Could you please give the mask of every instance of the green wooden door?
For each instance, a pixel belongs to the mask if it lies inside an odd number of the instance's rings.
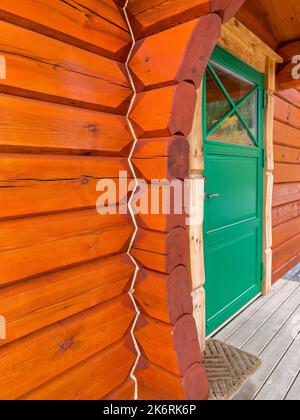
[[[264,76],[222,49],[218,47],[213,54],[206,73],[204,85],[204,119],[205,189],[206,196],[205,203],[204,237],[205,253],[206,288],[207,334],[210,334],[261,292],[262,274],[262,227],[263,167],[264,162],[263,133]]]

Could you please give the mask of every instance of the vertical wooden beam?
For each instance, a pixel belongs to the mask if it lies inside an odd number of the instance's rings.
[[[262,287],[262,292],[264,296],[271,291],[272,283],[272,208],[273,188],[274,178],[273,174],[274,168],[273,141],[274,118],[275,102],[274,94],[275,90],[275,76],[276,62],[269,57],[267,58],[266,75],[266,81],[267,103],[265,118],[265,134],[264,145],[266,160],[264,174],[264,210],[263,233],[263,260],[265,271]]]
[[[196,324],[201,351],[205,350],[206,333],[205,328],[206,323],[205,304],[205,292],[204,288],[205,280],[204,257],[203,231],[204,209],[204,179],[203,177],[204,163],[202,129],[202,105],[203,87],[201,83],[200,87],[197,91],[197,99],[192,130],[189,137],[190,151],[190,223],[189,229],[190,251],[190,273],[193,304],[193,313]]]

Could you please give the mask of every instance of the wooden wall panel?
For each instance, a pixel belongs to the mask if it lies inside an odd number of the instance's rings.
[[[81,0],[80,3],[73,0],[64,1],[56,0],[22,0],[10,2],[6,0],[0,0],[0,19],[10,22],[49,36],[62,41],[96,53],[100,55],[125,62],[132,42],[127,25],[123,18],[120,8],[113,0]]]
[[[88,155],[119,156],[128,156],[128,152],[132,142],[132,137],[130,133],[124,116],[120,116],[50,103],[13,96],[0,94],[1,119],[0,124],[0,152],[17,152],[44,153]]]
[[[129,329],[135,315],[129,296],[118,298],[92,308],[37,332],[28,337],[19,340],[1,348],[0,384],[2,381],[0,395],[1,399],[17,399],[55,378],[84,360],[121,339]],[[68,392],[66,388],[64,392]]]
[[[19,95],[39,98],[54,102],[71,104],[87,108],[125,114],[132,94],[132,91],[125,73],[125,65],[117,62],[80,49],[50,38],[5,22],[0,22],[0,31],[2,47],[2,54],[5,58],[9,70],[8,77],[0,82],[0,91],[19,94]]]
[[[277,92],[275,111],[274,134],[274,158],[275,162],[274,177],[273,217],[273,278],[274,282],[300,261],[300,171],[299,167],[300,157],[300,92],[294,88],[289,90]]]
[[[100,180],[108,178],[116,180],[117,195],[111,204],[124,211],[127,207],[128,193],[119,194],[120,185],[118,178],[120,171],[128,177],[127,184],[132,178],[128,158],[133,140],[126,117],[133,90],[127,76],[125,64],[131,43],[127,25],[119,6],[112,0],[83,0],[79,3],[72,0],[24,0],[9,2],[0,0],[0,15],[1,53],[6,58],[7,78],[0,81],[0,157],[2,162],[0,173],[0,313],[7,321],[7,338],[0,341],[0,399],[100,399],[114,392],[121,397],[133,398],[135,390],[129,377],[137,356],[130,332],[136,312],[128,293],[136,268],[127,252],[134,230],[132,219],[128,214],[97,214],[96,203],[102,192],[97,187]]]

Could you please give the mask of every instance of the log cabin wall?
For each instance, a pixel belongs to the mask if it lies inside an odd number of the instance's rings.
[[[239,0],[222,1],[194,0],[187,2],[169,0],[162,2],[158,0],[129,0],[126,10],[136,43],[128,63],[136,94],[129,116],[137,140],[132,159],[137,176],[146,180],[154,179],[181,180],[185,178],[198,179],[202,178],[202,168],[189,167],[189,163],[199,160],[200,156],[189,157],[189,141],[195,115],[197,95],[207,63],[219,37],[222,21],[230,19],[244,2]],[[138,230],[131,253],[142,268],[138,274],[135,289],[135,296],[141,312],[134,332],[142,354],[135,372],[138,382],[138,394],[140,399],[206,399],[208,395],[208,383],[201,355],[199,338],[193,313],[200,313],[196,307],[203,288],[203,279],[190,279],[189,266],[189,237],[185,219],[172,214],[167,216],[161,213],[157,215],[142,215],[137,217]],[[195,292],[194,308],[191,294],[194,285],[200,286]],[[200,247],[200,236],[192,239]]]
[[[273,202],[273,280],[275,281],[292,268],[300,261],[300,179],[299,161],[300,157],[299,149],[300,127],[300,93],[296,88],[283,91],[277,91],[276,95],[275,110],[274,133],[274,159],[275,163],[274,178],[275,183],[274,187]]]
[[[135,229],[130,216],[98,216],[95,207],[98,196],[96,186],[99,179],[117,177],[120,170],[130,171],[128,157],[133,139],[125,118],[133,92],[126,74],[125,64],[132,41],[120,7],[112,0],[99,1],[84,0],[80,2],[53,0],[24,0],[14,1],[0,0],[1,55],[5,57],[8,75],[0,84],[1,119],[0,123],[1,195],[0,222],[1,247],[0,252],[0,313],[7,319],[7,340],[0,340],[0,399],[73,399],[134,398],[134,384],[129,375],[136,359],[136,353],[130,332],[136,313],[128,293],[136,269],[126,252]]]

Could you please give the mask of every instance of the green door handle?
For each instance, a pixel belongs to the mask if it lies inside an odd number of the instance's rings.
[[[208,199],[220,197],[220,194],[205,194],[205,198]]]

